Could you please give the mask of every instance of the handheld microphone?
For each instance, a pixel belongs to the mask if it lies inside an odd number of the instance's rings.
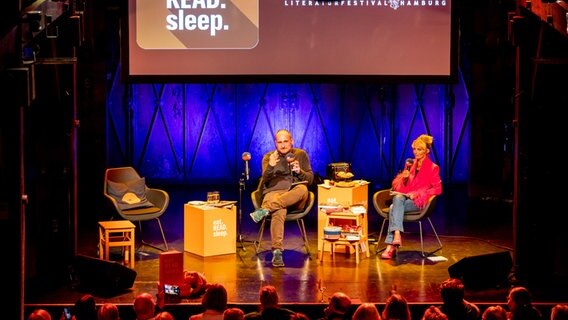
[[[290,163],[294,161],[295,160],[295,156],[294,154],[290,152],[291,153],[286,154],[286,159],[288,163]]]
[[[405,170],[410,171],[411,168],[414,162],[414,159],[410,158],[407,158],[405,162]],[[408,180],[408,177],[406,177],[405,176],[404,181],[405,186]]]
[[[244,152],[242,155],[242,160],[245,161],[245,170],[246,180],[249,180],[249,167],[248,162],[251,158],[251,156],[250,152]]]
[[[407,158],[405,162],[405,169],[408,171],[410,171],[410,169],[414,162],[414,159],[410,158]]]
[[[288,162],[291,172],[292,170],[292,166],[291,164],[294,160],[295,162],[295,156],[294,154],[290,152],[291,153],[286,154],[286,161]],[[296,172],[292,172],[293,175]]]

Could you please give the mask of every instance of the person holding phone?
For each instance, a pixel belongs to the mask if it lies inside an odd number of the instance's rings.
[[[401,236],[404,231],[403,224],[404,213],[408,211],[415,211],[424,208],[429,199],[432,195],[440,195],[442,192],[442,182],[439,174],[440,170],[439,166],[430,159],[430,153],[433,141],[433,137],[425,134],[422,134],[412,142],[412,151],[415,158],[407,160],[407,167],[398,174],[392,181],[392,189],[393,193],[392,204],[389,211],[388,230],[385,242],[387,246],[385,250],[381,255],[381,259],[391,259],[395,256],[397,248],[402,245],[402,240]]]
[[[293,136],[288,130],[283,129],[276,131],[274,143],[277,149],[264,154],[262,161],[262,178],[259,187],[263,196],[261,207],[249,215],[257,223],[271,214],[270,227],[273,254],[272,263],[273,267],[284,267],[282,254],[284,233],[284,224],[288,208],[303,208],[308,200],[309,196],[308,185],[312,184],[314,177],[308,155],[303,149],[293,148]]]

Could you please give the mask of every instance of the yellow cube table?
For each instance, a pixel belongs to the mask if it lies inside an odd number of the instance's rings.
[[[236,205],[222,206],[198,205],[184,204],[184,251],[204,257],[236,253],[236,240],[237,236],[236,223]]]
[[[135,265],[135,225],[131,222],[127,220],[116,220],[112,221],[101,221],[98,223],[99,227],[99,259],[110,260],[109,255],[109,251],[110,247],[123,247],[125,257],[125,261],[127,261],[130,268],[134,269]]]

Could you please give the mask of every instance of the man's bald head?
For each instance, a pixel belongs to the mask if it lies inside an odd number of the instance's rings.
[[[148,293],[140,293],[135,299],[133,305],[137,320],[144,320],[152,318],[154,316],[156,303],[152,295]]]

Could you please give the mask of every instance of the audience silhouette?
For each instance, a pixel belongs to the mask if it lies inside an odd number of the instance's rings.
[[[464,299],[465,292],[465,288],[461,280],[456,278],[449,278],[442,282],[440,286],[440,293],[443,303],[440,309],[448,318],[450,320],[479,320],[482,315],[478,306]]]
[[[244,320],[244,313],[241,309],[236,307],[232,307],[225,310],[223,314],[223,320]]]
[[[336,292],[330,297],[328,306],[324,310],[325,316],[319,320],[351,320],[351,308],[352,302],[350,297],[346,294],[342,292]]]
[[[120,318],[119,310],[116,304],[107,302],[100,306],[98,310],[98,315],[97,320],[119,320]]]
[[[144,292],[137,295],[133,303],[134,311],[136,315],[136,320],[148,320],[153,319],[155,313],[156,307],[156,303],[153,296],[151,294]]]
[[[253,319],[276,320],[289,320],[290,316],[294,314],[294,312],[288,309],[281,307],[279,301],[279,296],[275,287],[270,285],[264,285],[259,291],[259,302],[260,300],[259,310],[257,311],[245,314],[245,319]]]
[[[51,320],[52,318],[50,314],[47,310],[40,308],[33,310],[28,317],[27,320]]]
[[[395,293],[391,293],[391,295],[387,298],[384,309],[382,313],[382,320],[411,320],[411,312],[407,301],[402,295]]]
[[[509,292],[507,299],[507,303],[509,308],[509,312],[508,316],[509,320],[539,320],[543,319],[541,314],[539,310],[532,305],[532,297],[530,291],[524,287],[520,286],[518,287],[513,287]]]
[[[551,315],[550,320],[568,320],[568,304],[556,304],[551,310]]]
[[[222,285],[218,283],[213,283],[208,285],[204,295],[203,295],[201,303],[205,310],[204,312],[189,317],[189,320],[210,319],[215,319],[222,320],[224,311],[227,307],[227,293],[226,288]]]
[[[371,303],[362,303],[355,311],[352,317],[352,320],[381,320],[381,317],[379,312],[375,304]]]
[[[499,305],[495,305],[497,306],[490,306],[486,308],[482,315],[482,320],[507,320],[507,313],[505,309]]]
[[[448,320],[448,319],[447,315],[442,312],[439,307],[433,306],[431,306],[425,310],[421,320]]]

